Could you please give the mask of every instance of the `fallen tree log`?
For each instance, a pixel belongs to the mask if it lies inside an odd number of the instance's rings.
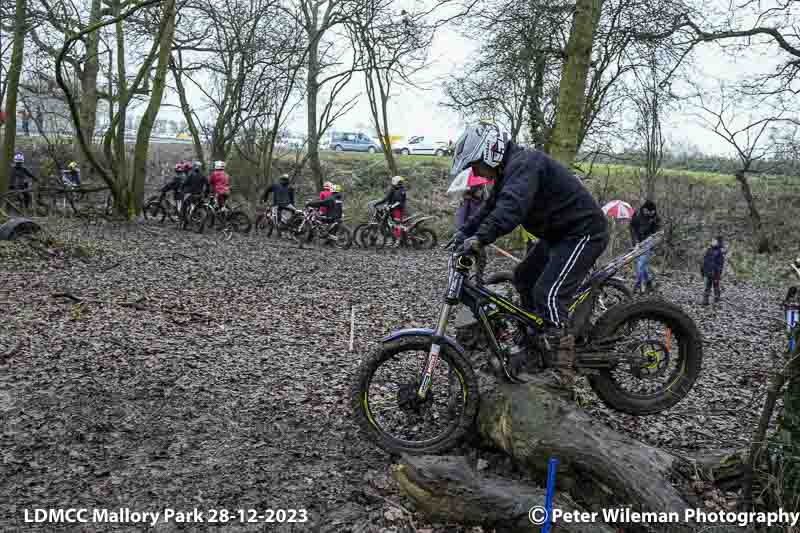
[[[450,456],[404,457],[403,463],[394,469],[394,476],[403,490],[414,499],[418,509],[434,520],[494,528],[499,533],[529,533],[535,528],[528,515],[532,507],[541,506],[545,500],[545,490],[496,477],[482,476],[472,471],[465,458]],[[559,522],[550,530],[556,533],[613,533],[617,530],[602,523],[573,523]],[[553,507],[568,512],[586,512],[565,496],[556,496],[553,501]]]
[[[476,427],[480,443],[507,453],[532,481],[530,486],[515,482],[486,479],[465,472],[460,478],[444,458],[442,464],[405,457],[395,476],[404,492],[414,500],[418,507],[433,517],[462,516],[472,525],[482,514],[490,523],[503,523],[504,527],[522,527],[522,521],[498,522],[501,517],[483,510],[495,504],[505,516],[520,502],[544,502],[544,491],[534,485],[545,486],[548,460],[553,456],[559,459],[556,487],[559,493],[571,495],[567,499],[557,500],[553,507],[565,505],[564,510],[582,508],[592,511],[626,508],[636,512],[671,517],[669,524],[654,524],[659,531],[682,532],[695,531],[697,524],[687,518],[687,510],[705,507],[694,493],[693,486],[697,481],[714,477],[715,461],[707,459],[706,464],[652,447],[614,430],[595,420],[565,397],[564,391],[549,387],[546,379],[535,375],[532,382],[524,385],[500,385],[482,397]],[[646,524],[628,522],[623,517],[608,522],[630,533],[649,530]],[[715,524],[714,531],[718,533],[742,529],[724,524]]]

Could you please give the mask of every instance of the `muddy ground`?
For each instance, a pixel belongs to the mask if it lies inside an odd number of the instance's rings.
[[[277,527],[229,521],[225,531],[463,531],[454,525],[426,523],[390,482],[388,457],[359,436],[351,420],[349,390],[358,361],[386,333],[397,328],[433,325],[445,282],[446,256],[441,251],[388,253],[304,249],[251,235],[222,243],[215,234],[197,236],[154,224],[93,223],[52,218],[44,222],[69,250],[41,260],[18,245],[4,245],[0,259],[0,523],[4,530],[60,530],[58,526],[24,523],[24,509],[79,507],[149,511],[165,509],[307,509],[308,523]],[[678,451],[742,447],[747,441],[762,403],[766,374],[782,347],[780,293],[742,284],[725,286],[725,302],[701,308],[699,274],[665,273],[658,278],[664,296],[685,307],[698,322],[705,337],[705,360],[701,377],[689,397],[667,413],[640,419],[611,412],[595,400],[589,410],[598,418],[649,443]],[[84,524],[80,531],[145,530],[145,526]],[[356,307],[355,351],[348,351],[351,305]],[[197,530],[213,526],[161,524],[154,531]],[[507,260],[494,260],[492,268],[508,266]],[[79,304],[58,293],[85,300]]]

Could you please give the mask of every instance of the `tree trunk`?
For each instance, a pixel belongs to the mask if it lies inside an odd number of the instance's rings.
[[[111,163],[115,171],[116,188],[114,196],[115,210],[118,214],[127,216],[130,204],[127,193],[128,189],[127,185],[129,173],[125,141],[125,132],[127,125],[127,108],[129,100],[125,59],[125,38],[123,21],[118,21],[116,26],[118,96],[118,109],[117,130],[114,139],[114,159]],[[118,17],[121,13],[121,0],[115,0],[113,4],[114,16]]]
[[[532,382],[524,385],[498,385],[495,390],[482,397],[476,425],[478,439],[512,457],[516,465],[542,486],[546,483],[548,460],[553,457],[559,458],[556,488],[562,495],[568,493],[574,504],[560,502],[554,506],[582,507],[601,513],[597,522],[604,522],[601,509],[629,508],[633,511],[652,513],[677,513],[668,528],[672,532],[693,531],[693,524],[685,522],[686,510],[702,506],[689,487],[698,472],[703,481],[715,476],[728,480],[733,476],[738,481],[742,474],[741,461],[731,473],[730,454],[692,459],[675,456],[614,431],[574,406],[563,390],[551,389],[542,377],[534,376]],[[462,467],[455,469],[435,463],[406,458],[395,474],[403,490],[422,509],[433,516],[457,520],[460,515],[470,524],[490,525],[500,519],[508,531],[522,530],[521,511],[544,502],[542,491],[519,484],[478,477]],[[638,524],[624,523],[624,517],[608,517],[607,523],[622,526],[627,533],[645,531]],[[479,522],[485,512],[487,521]],[[735,529],[722,527],[718,532]],[[510,512],[516,503],[517,513]],[[722,461],[726,469],[719,468]]]
[[[313,178],[317,186],[318,190],[322,190],[323,176],[319,153],[319,143],[317,110],[319,87],[318,83],[319,67],[319,61],[318,52],[320,35],[317,29],[318,13],[319,7],[316,3],[311,7],[312,13],[311,22],[312,26],[309,30],[308,69],[307,78],[307,115],[308,137],[308,150],[307,157],[312,173]]]
[[[551,144],[551,155],[567,166],[571,166],[577,154],[585,100],[586,82],[591,63],[591,55],[594,36],[599,20],[603,0],[577,0],[575,13],[566,52],[567,58],[560,83],[559,97],[555,128],[552,133]]]
[[[15,27],[13,35],[13,42],[11,59],[8,71],[8,81],[6,99],[6,114],[3,141],[3,149],[0,155],[0,196],[5,195],[9,188],[10,172],[16,138],[16,111],[23,58],[25,34],[27,26],[26,0],[16,0],[15,15]]]
[[[528,100],[529,114],[529,130],[531,141],[536,149],[543,150],[547,142],[547,138],[546,131],[547,127],[542,110],[542,102],[543,98],[546,66],[546,56],[543,52],[537,51],[535,57],[533,64],[534,68],[534,77],[530,87],[531,93]]]
[[[132,218],[141,211],[144,197],[144,188],[147,171],[147,165],[151,132],[160,108],[166,82],[166,76],[169,64],[175,24],[175,0],[166,0],[163,7],[158,59],[148,106],[139,125],[135,149],[132,179],[130,188],[129,217]]]
[[[200,161],[204,161],[204,155],[203,146],[200,139],[199,132],[196,126],[190,105],[189,105],[182,79],[180,68],[182,65],[182,59],[179,66],[172,60],[171,67],[176,84],[176,88],[178,93],[182,111],[192,137],[195,153],[196,160]]]
[[[765,253],[770,251],[770,245],[769,238],[764,230],[759,212],[745,173],[745,171],[738,171],[734,176],[740,184],[741,190],[748,207],[749,213],[757,239],[757,253]]]
[[[469,526],[483,526],[507,533],[527,533],[540,530],[533,526],[528,516],[529,509],[535,506],[543,506],[545,499],[545,490],[494,477],[482,476],[473,471],[462,457],[423,456],[404,458],[403,463],[394,469],[394,476],[403,491],[411,496],[418,508],[433,520],[458,523]],[[614,533],[615,529],[601,523],[577,524],[558,523],[551,531],[577,533]],[[563,495],[553,498],[553,508],[567,512],[584,510]]]
[[[80,116],[83,135],[88,144],[92,145],[95,131],[98,99],[97,94],[97,79],[100,67],[98,54],[99,32],[90,32],[86,37],[86,59],[83,69],[81,81]],[[88,26],[96,24],[100,20],[101,0],[92,0]],[[88,159],[83,153],[77,140],[74,149],[78,156],[80,169],[93,169]],[[108,104],[112,103],[111,97]]]

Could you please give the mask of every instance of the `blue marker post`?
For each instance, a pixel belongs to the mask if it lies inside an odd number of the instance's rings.
[[[548,473],[546,489],[546,496],[545,507],[547,514],[547,518],[541,530],[542,533],[549,533],[552,525],[552,517],[553,499],[555,487],[555,482],[557,467],[559,462],[557,458],[550,458],[548,464]]]

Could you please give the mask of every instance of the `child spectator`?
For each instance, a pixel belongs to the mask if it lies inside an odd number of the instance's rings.
[[[715,302],[719,302],[721,298],[720,282],[722,273],[724,269],[724,250],[722,238],[718,236],[711,241],[711,245],[707,250],[704,257],[701,273],[705,279],[705,291],[703,301],[703,305],[708,305],[711,290],[713,285],[715,296]]]

